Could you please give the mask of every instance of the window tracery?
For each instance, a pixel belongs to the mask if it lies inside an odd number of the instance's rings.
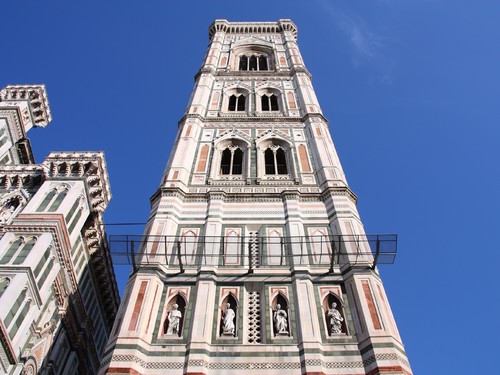
[[[240,55],[239,60],[239,71],[269,71],[269,66],[268,55],[264,54],[248,53],[250,54],[244,54]]]

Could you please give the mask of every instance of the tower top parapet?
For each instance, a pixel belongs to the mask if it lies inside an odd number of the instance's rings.
[[[29,109],[29,115],[26,119],[30,122],[33,127],[45,127],[52,119],[46,91],[45,85],[42,84],[38,85],[9,85],[0,91],[0,100],[4,105],[7,104],[17,105],[18,102],[27,102]],[[27,128],[31,128],[31,126],[27,126]]]
[[[91,204],[91,210],[95,212],[104,212],[111,198],[109,179],[107,168],[103,152],[51,152],[43,163],[48,169],[47,177],[62,179],[67,178],[71,179],[77,177],[84,178],[88,184],[89,190],[89,197]]]
[[[224,19],[217,19],[209,26],[209,38],[211,41],[216,32],[220,31],[233,34],[259,34],[280,33],[286,31],[290,31],[296,40],[297,36],[297,26],[289,19],[281,19],[275,22],[230,22]]]

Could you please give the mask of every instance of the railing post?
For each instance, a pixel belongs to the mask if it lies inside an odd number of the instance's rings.
[[[180,273],[184,273],[184,268],[182,263],[181,254],[181,243],[179,239],[177,242],[177,255],[179,263],[180,269]]]
[[[164,240],[165,256],[165,260],[167,267],[168,265],[168,261],[167,246],[167,236],[164,236]]]
[[[131,253],[131,260],[134,272],[138,271],[137,270],[136,262],[135,261],[134,244],[134,240],[131,240],[131,249],[130,247]]]
[[[253,273],[252,257],[252,253],[251,249],[252,243],[249,236],[248,247],[248,255],[249,269],[249,273]]]
[[[377,235],[376,244],[376,251],[373,264],[371,268],[372,269],[374,270],[376,266],[379,257],[380,251],[380,240],[378,236]]]
[[[333,273],[333,269],[335,262],[335,258],[337,251],[335,244],[335,236],[333,236],[332,239],[332,254],[330,264],[330,268],[329,273]]]
[[[281,267],[283,265],[284,251],[284,241],[283,237],[280,237],[281,256],[280,263]]]
[[[221,242],[220,240],[221,249],[220,253],[222,254],[222,265],[225,266],[225,243],[224,236],[221,236]]]

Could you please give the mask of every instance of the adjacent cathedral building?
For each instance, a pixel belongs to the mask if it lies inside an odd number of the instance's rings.
[[[111,198],[107,168],[103,152],[66,152],[52,153],[41,163],[35,162],[27,133],[31,128],[47,126],[52,119],[45,87],[41,85],[12,85],[0,90],[0,373],[15,375],[19,374],[40,375],[96,374],[118,309],[119,296],[104,229],[102,216]]]
[[[395,254],[396,236],[366,235],[356,207],[357,197],[349,187],[328,128],[297,43],[297,28],[291,20],[272,22],[231,22],[217,19],[209,28],[210,43],[185,113],[178,125],[177,137],[159,188],[151,199],[151,212],[144,235],[110,237],[111,249],[129,256],[133,267],[101,366],[100,374],[179,374],[192,375],[241,374],[343,374],[347,375],[412,374],[376,264]]]

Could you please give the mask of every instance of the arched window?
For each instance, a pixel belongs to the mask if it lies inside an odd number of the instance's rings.
[[[245,109],[245,96],[243,95],[235,96],[237,95],[231,95],[229,98],[228,111],[244,111]]]
[[[285,151],[279,146],[273,146],[266,149],[264,154],[265,164],[265,168],[266,174],[275,174],[284,175],[288,174],[288,169],[287,167]]]
[[[240,58],[239,66],[239,70],[241,71],[245,71],[248,70],[248,57],[244,55],[243,54]]]
[[[279,110],[278,103],[278,99],[276,95],[273,94],[269,96],[264,94],[261,98],[261,105],[262,111],[275,111]]]
[[[18,237],[15,241],[11,243],[9,247],[0,261],[0,264],[6,264],[10,262],[13,257],[17,252],[24,242],[24,240],[22,237]]]
[[[49,191],[36,211],[38,212],[42,212],[46,209],[48,205],[56,194],[58,190],[54,189],[50,191]]]
[[[49,212],[53,212],[57,210],[60,206],[62,202],[66,196],[68,192],[68,190],[66,189],[61,190],[55,199],[52,203],[48,211]]]
[[[258,70],[257,65],[257,56],[253,55],[252,55],[249,60],[249,70]]]
[[[267,59],[266,56],[262,55],[260,56],[259,57],[259,70],[263,71],[267,71],[268,69]]]
[[[10,282],[10,279],[7,277],[1,277],[0,280],[0,298],[6,290]]]
[[[172,335],[182,337],[182,331],[185,319],[186,301],[182,295],[179,293],[171,299],[167,306],[167,316],[163,324],[163,334],[168,335]]]
[[[248,55],[240,55],[239,60],[238,70],[243,71],[269,71],[269,62],[267,54],[255,53],[249,52]]]
[[[36,242],[36,237],[32,237],[24,244],[21,250],[14,261],[13,264],[22,264],[34,246]]]
[[[276,152],[276,159],[277,173],[280,174],[288,174],[286,162],[286,158],[284,150],[282,148],[278,148]]]
[[[231,146],[224,149],[222,153],[221,159],[221,163],[220,174],[223,175],[238,175],[242,174],[243,170],[243,151],[237,146]]]

